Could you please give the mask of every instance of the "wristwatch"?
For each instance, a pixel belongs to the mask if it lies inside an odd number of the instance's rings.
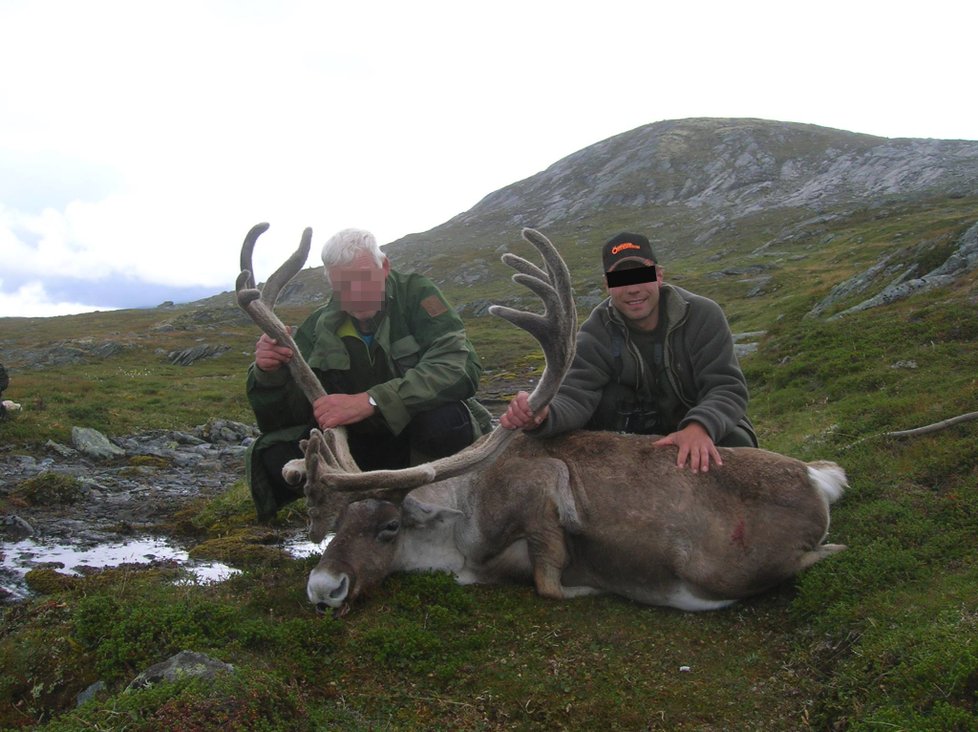
[[[379,406],[378,405],[374,398],[368,394],[368,404],[375,408]]]

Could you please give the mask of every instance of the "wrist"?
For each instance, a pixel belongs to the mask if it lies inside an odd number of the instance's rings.
[[[280,368],[264,370],[256,361],[252,371],[256,384],[267,387],[282,386],[288,382],[289,378],[289,370]]]

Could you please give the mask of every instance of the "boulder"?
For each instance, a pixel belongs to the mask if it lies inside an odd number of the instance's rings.
[[[102,433],[94,429],[75,426],[72,430],[72,441],[75,449],[87,456],[98,459],[109,459],[125,456],[125,451],[113,443]]]
[[[183,650],[165,661],[154,665],[140,673],[128,686],[129,690],[144,688],[162,682],[171,682],[190,676],[211,679],[220,673],[233,672],[234,667],[203,654],[187,650]]]

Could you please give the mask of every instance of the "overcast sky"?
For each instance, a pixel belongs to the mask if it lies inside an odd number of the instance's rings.
[[[255,253],[260,281],[296,246],[304,226],[314,229],[313,266],[323,241],[339,228],[370,228],[382,243],[428,229],[475,205],[484,195],[534,174],[579,149],[647,123],[689,117],[751,117],[807,123],[890,137],[978,139],[975,69],[976,5],[957,2],[697,2],[693,3],[544,1],[442,2],[216,1],[0,0],[0,316],[52,315],[191,300],[233,288],[241,240],[254,222],[271,222]]]

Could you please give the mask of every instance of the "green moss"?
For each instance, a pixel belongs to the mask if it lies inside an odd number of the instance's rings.
[[[43,727],[49,732],[64,732],[95,729],[123,729],[135,732],[154,732],[161,729],[170,732],[197,732],[204,730],[259,730],[265,732],[301,732],[322,729],[318,715],[308,708],[307,698],[299,689],[277,677],[257,670],[240,669],[230,674],[222,674],[208,681],[190,678],[176,682],[157,685],[115,696],[106,702],[94,701]]]
[[[28,571],[25,576],[25,582],[32,591],[41,594],[48,595],[77,588],[82,582],[81,578],[69,576],[48,568],[40,568]]]
[[[252,527],[233,531],[223,536],[206,540],[198,544],[189,551],[190,556],[195,559],[217,560],[238,567],[253,564],[283,562],[287,556],[281,546],[281,538],[277,533]]]
[[[135,467],[161,468],[167,468],[172,464],[172,460],[163,457],[152,455],[135,455],[128,459],[129,464]]]
[[[32,505],[48,505],[71,504],[79,501],[87,494],[88,490],[78,478],[67,474],[47,471],[20,482],[13,492],[13,496]]]
[[[254,517],[254,510],[249,487],[243,479],[237,481],[226,491],[219,496],[206,502],[201,506],[195,506],[193,523],[196,527],[204,529],[214,526],[242,526],[252,524]]]

